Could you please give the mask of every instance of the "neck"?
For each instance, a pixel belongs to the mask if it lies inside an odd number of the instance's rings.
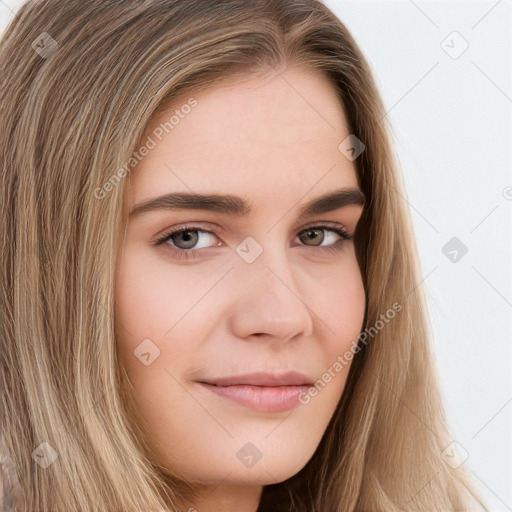
[[[203,485],[197,487],[194,496],[190,497],[180,505],[180,511],[185,512],[256,512],[258,508],[262,491],[262,486],[236,485]]]

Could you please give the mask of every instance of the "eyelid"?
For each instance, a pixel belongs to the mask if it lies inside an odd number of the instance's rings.
[[[346,225],[342,223],[338,222],[322,220],[312,221],[307,223],[303,226],[298,226],[296,229],[298,233],[311,228],[316,227],[332,228],[334,229],[343,230],[348,233],[348,229]]]
[[[191,230],[210,232],[216,236],[220,236],[223,231],[221,228],[210,223],[204,223],[199,221],[197,222],[193,221],[187,223],[187,222],[165,229],[159,234],[156,235],[152,240],[154,245],[156,245],[161,241],[166,239],[171,235],[182,231]]]
[[[154,243],[166,238],[175,233],[187,230],[193,230],[211,232],[217,236],[224,232],[220,227],[210,223],[206,223],[199,221],[193,221],[189,223],[185,222],[164,230],[159,234],[156,235],[153,240]],[[344,231],[350,238],[351,236],[347,227],[342,223],[323,220],[319,220],[311,221],[303,225],[295,225],[293,228],[297,235],[306,230],[317,227],[318,228],[331,228],[337,230]]]

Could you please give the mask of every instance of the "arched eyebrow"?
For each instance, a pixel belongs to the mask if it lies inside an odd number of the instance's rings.
[[[245,217],[251,214],[252,208],[251,203],[243,197],[231,195],[192,193],[181,192],[166,194],[146,201],[135,206],[130,213],[130,217],[151,211],[164,210],[175,210],[184,209],[210,211],[223,214],[230,214],[239,217]],[[299,209],[298,217],[302,218],[332,211],[351,205],[363,206],[365,201],[362,191],[357,188],[345,188],[332,191],[313,199],[309,201]]]

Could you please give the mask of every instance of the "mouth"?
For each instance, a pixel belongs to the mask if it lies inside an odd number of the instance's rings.
[[[255,373],[215,379],[199,382],[201,386],[209,392],[243,406],[260,412],[275,413],[291,410],[301,404],[299,400],[300,395],[308,390],[313,384],[313,380],[305,374],[293,371],[283,374]]]

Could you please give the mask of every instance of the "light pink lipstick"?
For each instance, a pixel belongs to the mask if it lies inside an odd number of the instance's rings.
[[[208,380],[200,383],[204,388],[217,395],[231,400],[239,404],[261,412],[275,413],[287,411],[292,409],[300,404],[298,399],[301,393],[306,392],[312,385],[313,379],[300,372],[293,371],[282,374],[271,374],[262,372]]]

